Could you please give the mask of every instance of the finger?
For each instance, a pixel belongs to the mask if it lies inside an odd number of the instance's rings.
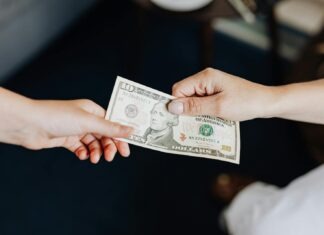
[[[105,160],[109,162],[113,161],[115,155],[117,151],[117,148],[115,144],[111,138],[103,137],[101,140],[101,141],[103,148]]]
[[[175,84],[174,85],[172,89],[172,95],[179,98],[183,97],[187,97],[196,95],[200,96],[209,95],[215,94],[218,88],[217,84],[214,84],[217,82],[218,76],[218,71],[210,68],[208,68],[204,70],[181,81]]]
[[[86,134],[81,140],[88,148],[90,153],[90,161],[95,164],[98,163],[103,152],[102,150],[100,141],[94,136],[90,134]]]
[[[116,140],[115,139],[113,140],[121,156],[125,157],[129,157],[130,153],[130,151],[128,143],[122,141]]]
[[[169,112],[179,115],[207,115],[216,116],[219,112],[219,106],[217,103],[217,95],[213,95],[215,96],[198,97],[194,97],[184,98],[177,99],[168,104],[168,108]]]
[[[77,157],[81,160],[87,160],[89,157],[89,153],[87,149],[83,144],[82,146],[81,146],[74,152]]]
[[[94,133],[97,135],[105,136],[106,137],[125,138],[129,136],[133,131],[133,128],[116,123],[108,121],[103,118],[99,117],[89,114],[85,120],[84,121],[85,131],[88,133]]]
[[[64,143],[63,141],[62,147],[63,147],[74,153],[80,160],[85,160],[88,158],[89,154],[88,150],[85,145],[81,142],[78,136],[74,136],[76,137],[71,137],[65,138]]]
[[[103,136],[98,134],[93,134],[93,136],[94,136],[98,139],[100,140]]]

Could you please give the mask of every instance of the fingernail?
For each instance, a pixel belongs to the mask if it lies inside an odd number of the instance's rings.
[[[169,103],[168,108],[169,112],[170,112],[174,114],[178,114],[176,115],[182,114],[184,110],[184,106],[182,102],[176,101],[171,101],[173,102]]]

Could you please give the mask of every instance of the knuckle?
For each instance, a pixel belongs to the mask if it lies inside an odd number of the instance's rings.
[[[116,135],[120,134],[123,130],[121,126],[122,125],[120,125],[116,123],[111,122],[110,124],[109,122],[110,128],[110,130],[111,134]]]
[[[176,92],[177,91],[179,87],[179,83],[178,82],[176,83],[172,86],[172,92]]]
[[[203,72],[204,76],[209,77],[214,75],[215,71],[216,70],[210,67],[209,67],[203,70]]]
[[[81,99],[77,100],[77,103],[81,105],[82,106],[87,107],[91,107],[94,103],[94,102],[88,99]]]
[[[187,108],[189,112],[189,113],[196,114],[197,114],[201,113],[202,109],[201,104],[197,98],[190,98],[187,103]]]
[[[105,111],[101,106],[97,104],[93,101],[88,99],[82,99],[77,101],[78,102],[77,105],[78,106],[83,110],[89,113],[93,114],[97,116],[103,117],[105,115]]]
[[[77,149],[79,147],[79,143],[77,141],[73,141],[73,139],[68,138],[67,137],[62,145],[66,148],[73,151]]]
[[[95,103],[91,100],[87,99],[83,99],[84,104],[90,106],[94,105]]]

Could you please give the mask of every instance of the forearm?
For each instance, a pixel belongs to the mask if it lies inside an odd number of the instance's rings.
[[[274,87],[270,88],[272,97],[272,102],[269,107],[265,107],[266,111],[265,112],[265,117],[276,117],[299,121],[315,123],[324,124],[324,79],[314,81],[301,83],[292,84],[283,86]]]
[[[26,127],[26,117],[32,115],[31,104],[31,99],[22,96],[0,87],[0,142],[14,144],[21,144],[20,133],[23,132]]]

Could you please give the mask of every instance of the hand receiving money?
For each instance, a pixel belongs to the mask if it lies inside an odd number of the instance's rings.
[[[89,100],[74,100],[68,101],[46,100],[33,100],[19,95],[2,88],[0,88],[0,108],[1,112],[0,133],[0,142],[19,145],[34,150],[46,148],[63,147],[74,153],[81,160],[85,160],[89,158],[92,163],[97,163],[103,154],[107,161],[112,161],[117,151],[123,156],[128,156],[130,153],[128,144],[113,139],[113,137],[126,137],[130,135],[132,128],[124,126],[104,120],[105,110],[100,106]]]
[[[168,153],[199,157],[214,159],[236,163],[239,163],[240,142],[239,129],[239,123],[218,118],[215,116],[187,116],[170,113],[167,109],[168,103],[175,98],[169,95],[120,77],[118,77],[116,81],[112,96],[108,108],[106,118],[108,120],[130,126],[134,128],[134,133],[128,138],[121,138],[121,140],[135,145]]]

